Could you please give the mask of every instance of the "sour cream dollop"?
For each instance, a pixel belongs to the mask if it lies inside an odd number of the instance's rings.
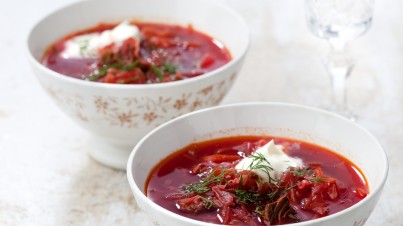
[[[249,156],[242,159],[235,167],[238,170],[250,170],[254,172],[259,176],[266,182],[270,182],[270,176],[272,179],[279,180],[282,175],[289,167],[301,167],[304,165],[301,159],[288,156],[284,151],[284,147],[281,145],[276,145],[272,139],[270,142],[256,150],[253,154]],[[267,172],[263,169],[268,169],[271,168]]]
[[[67,58],[85,58],[96,57],[98,53],[98,50],[113,43],[119,47],[125,40],[129,38],[135,38],[139,43],[141,38],[139,29],[136,25],[131,24],[127,21],[124,21],[118,25],[110,30],[106,30],[102,32],[98,33],[93,33],[76,36],[69,40],[65,42],[65,48],[62,53],[62,57]]]

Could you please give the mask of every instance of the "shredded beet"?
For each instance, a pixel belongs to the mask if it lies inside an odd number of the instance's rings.
[[[170,177],[179,180],[176,187],[171,187],[164,199],[156,199],[158,193],[164,190],[157,187],[158,179],[154,184],[152,178],[148,185],[148,196],[159,204],[173,211],[191,218],[228,225],[278,225],[309,220],[325,216],[339,211],[352,205],[366,196],[368,190],[359,175],[350,175],[350,179],[355,178],[355,181],[342,181],[334,177],[349,179],[344,176],[357,171],[346,169],[346,174],[339,174],[329,171],[328,162],[323,159],[335,158],[330,161],[334,161],[334,165],[340,165],[339,161],[341,157],[320,148],[305,144],[293,145],[287,140],[280,140],[288,154],[301,157],[306,164],[302,167],[289,167],[279,179],[268,181],[264,180],[252,170],[236,170],[235,166],[243,157],[251,155],[255,150],[266,143],[267,139],[260,139],[256,140],[249,137],[221,139],[195,145],[190,145],[195,156],[193,162],[185,161],[180,158],[181,153],[190,153],[187,147],[175,154],[178,158],[171,157],[161,163],[160,168],[155,169],[157,174],[152,174],[156,179],[158,174],[162,175],[181,172],[180,168],[185,170],[182,176]],[[311,152],[311,149],[320,150],[312,155],[315,159],[304,157],[295,153],[306,152]],[[184,182],[181,178],[187,177],[192,178],[193,182]],[[239,143],[238,139],[246,142]],[[292,150],[297,147],[298,151]],[[150,187],[154,188],[152,193]]]

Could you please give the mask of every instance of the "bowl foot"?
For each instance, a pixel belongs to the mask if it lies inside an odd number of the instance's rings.
[[[109,143],[105,143],[105,142],[95,138],[90,138],[88,141],[88,152],[91,157],[98,162],[108,167],[120,170],[126,170],[126,167],[129,156],[133,148],[129,146],[115,145]]]

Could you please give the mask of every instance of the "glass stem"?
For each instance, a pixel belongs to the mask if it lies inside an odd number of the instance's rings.
[[[326,69],[331,78],[333,93],[333,102],[335,110],[340,112],[345,115],[348,114],[347,100],[346,91],[346,79],[350,74],[354,66],[354,62],[348,54],[346,50],[346,43],[342,40],[329,40],[331,45],[331,49],[330,53],[325,61]]]

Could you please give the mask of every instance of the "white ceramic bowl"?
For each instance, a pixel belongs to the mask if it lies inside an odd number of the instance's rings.
[[[143,1],[121,0],[90,0],[81,1],[65,7],[47,16],[36,24],[30,33],[28,39],[28,54],[33,70],[42,86],[60,108],[95,137],[90,148],[90,154],[97,160],[109,166],[125,169],[128,157],[133,147],[147,132],[166,121],[188,112],[218,104],[226,94],[232,85],[240,69],[249,45],[249,35],[247,25],[241,17],[230,9],[213,1],[203,0],[151,0]],[[70,33],[94,26],[101,22],[118,22],[126,19],[134,19],[139,21],[186,25],[191,24],[195,29],[203,32],[223,42],[233,57],[231,61],[222,67],[207,74],[186,80],[161,84],[134,85],[106,84],[84,81],[59,74],[43,66],[40,62],[42,55],[47,47],[58,39]]]
[[[296,139],[320,145],[336,152],[352,161],[361,169],[367,180],[370,190],[370,194],[360,202],[338,213],[315,220],[292,224],[296,226],[308,225],[323,226],[362,226],[370,215],[380,196],[388,174],[388,162],[385,152],[374,136],[357,124],[335,114],[312,108],[297,105],[273,103],[246,103],[210,108],[187,114],[162,125],[145,136],[135,147],[129,158],[127,169],[128,180],[138,205],[156,225],[165,226],[175,226],[214,225],[179,216],[165,209],[154,203],[144,195],[145,182],[149,172],[160,160],[177,150],[195,142],[221,137],[240,135],[268,135]]]

